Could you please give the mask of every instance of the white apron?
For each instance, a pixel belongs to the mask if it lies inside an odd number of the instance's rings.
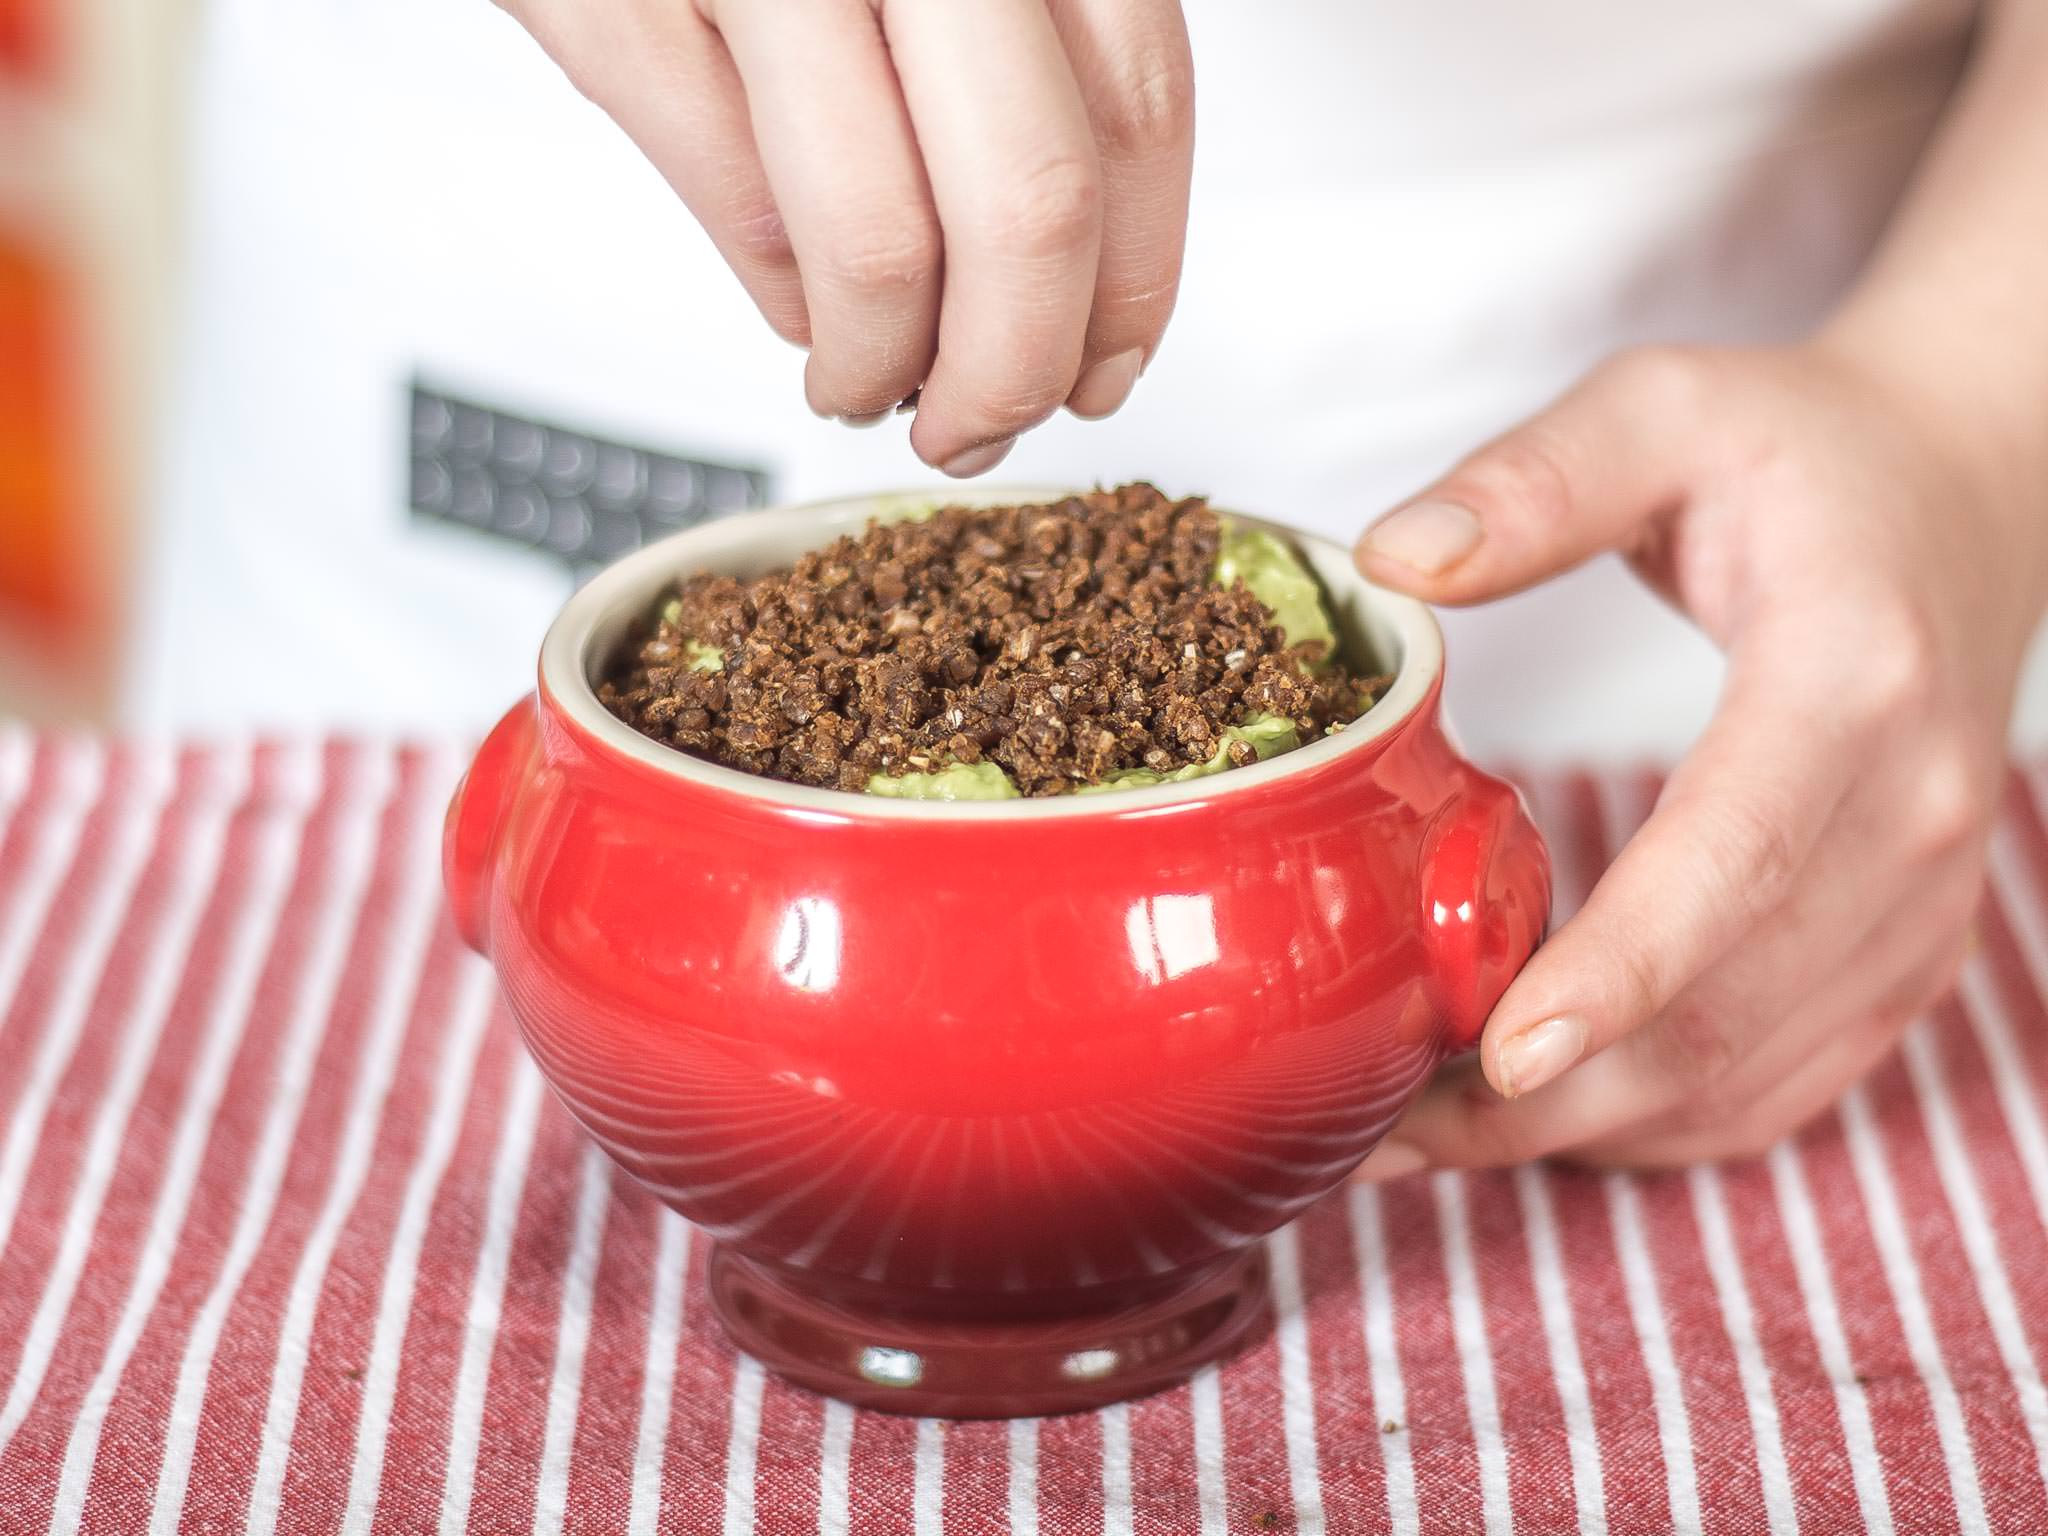
[[[801,402],[800,355],[773,339],[656,173],[505,17],[480,0],[213,0],[198,68],[192,254],[128,714],[149,724],[299,723],[475,727],[528,686],[539,635],[585,560],[717,505],[936,483],[907,452],[902,421],[863,433],[814,420]],[[1974,14],[1971,0],[1267,0],[1191,0],[1200,117],[1193,210],[1182,299],[1161,351],[1127,408],[1104,424],[1060,419],[1026,438],[997,474],[1023,482],[1095,483],[1137,477],[1345,537],[1470,446],[1540,405],[1607,351],[1637,341],[1790,338],[1823,314],[1864,260],[1953,88]],[[1447,620],[1452,711],[1474,750],[1526,760],[1679,751],[1707,715],[1719,673],[1712,650],[1607,562],[1522,597]]]

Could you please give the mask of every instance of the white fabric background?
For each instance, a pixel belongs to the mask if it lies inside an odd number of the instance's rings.
[[[502,14],[478,0],[214,0],[196,90],[198,170],[181,349],[128,713],[143,724],[309,723],[465,727],[485,722],[529,683],[537,641],[568,580],[547,558],[412,523],[405,512],[406,387],[415,372],[506,406],[652,445],[770,466],[785,498],[935,482],[908,454],[900,421],[863,434],[813,420],[800,402],[800,356],[771,338],[659,177]],[[1797,333],[1858,268],[1951,89],[1974,9],[1968,0],[1272,0],[1191,0],[1200,103],[1197,179],[1184,292],[1166,343],[1129,407],[1107,424],[1058,420],[1025,441],[998,474],[1024,482],[1156,479],[1168,488],[1347,536],[1472,443],[1534,408],[1613,347],[1648,339],[1764,339]],[[1680,751],[1709,710],[1719,669],[1711,648],[1606,563],[1512,601],[1448,618],[1453,713],[1474,749],[1538,760]],[[2048,676],[2028,693],[2027,734],[2048,740]]]

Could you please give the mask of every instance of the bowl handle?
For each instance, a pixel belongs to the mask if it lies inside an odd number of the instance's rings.
[[[456,927],[464,941],[481,953],[486,949],[488,899],[497,838],[514,789],[528,769],[535,742],[536,701],[530,695],[514,705],[488,734],[451,798],[444,824],[443,853],[444,885]]]
[[[1540,942],[1547,919],[1551,889],[1548,852],[1516,789],[1505,782],[1466,767],[1464,785],[1434,818],[1424,838],[1421,869],[1422,926],[1452,1054],[1475,1047],[1490,1011]]]

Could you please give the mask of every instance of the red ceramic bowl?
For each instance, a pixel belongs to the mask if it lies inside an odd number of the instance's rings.
[[[1548,901],[1548,857],[1514,790],[1463,761],[1439,725],[1441,634],[1424,606],[1365,585],[1337,545],[1294,536],[1330,593],[1348,638],[1397,672],[1385,700],[1341,735],[1209,779],[1098,796],[971,804],[902,802],[789,786],[705,763],[645,740],[599,706],[591,680],[678,572],[760,573],[867,521],[873,498],[737,516],[649,547],[602,573],[569,602],[542,645],[538,689],[491,732],[449,809],[446,885],[463,935],[493,961],[532,1053],[563,1102],[609,1154],[717,1241],[709,1268],[715,1305],[739,1346],[800,1384],[872,1407],[957,1416],[1035,1414],[1093,1406],[1165,1386],[1234,1348],[1265,1312],[1261,1238],[1345,1179],[1442,1059],[1471,1046],[1491,1006],[1540,938]],[[1041,492],[998,491],[977,500],[1046,499]]]

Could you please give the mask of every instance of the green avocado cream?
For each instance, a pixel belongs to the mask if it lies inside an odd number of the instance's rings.
[[[684,651],[688,667],[693,671],[714,672],[723,670],[723,653],[720,648],[707,642],[693,639],[685,642]]]
[[[873,521],[884,524],[903,522],[924,522],[930,520],[940,508],[940,503],[928,498],[912,496],[898,496],[879,499],[869,512]]]
[[[1080,786],[1073,792],[1082,794],[1187,781],[1223,772],[1232,766],[1228,754],[1228,743],[1236,741],[1248,742],[1263,760],[1300,746],[1299,734],[1293,722],[1283,716],[1253,716],[1244,726],[1225,729],[1225,742],[1211,759],[1165,773],[1143,768],[1121,770],[1107,776],[1101,784]]]
[[[1255,716],[1243,726],[1225,730],[1225,743],[1211,759],[1165,773],[1143,768],[1121,770],[1106,777],[1101,784],[1077,786],[1073,793],[1084,794],[1188,781],[1223,772],[1232,766],[1228,753],[1228,742],[1242,740],[1250,744],[1262,760],[1293,749],[1301,743],[1294,723],[1285,717]],[[972,765],[957,764],[933,772],[899,775],[875,774],[868,782],[865,792],[895,798],[926,800],[997,800],[1019,798],[1019,792],[1007,774],[995,763],[985,762]]]
[[[1226,588],[1241,580],[1257,599],[1273,611],[1274,618],[1291,646],[1320,640],[1325,646],[1324,657],[1333,657],[1336,647],[1335,629],[1316,578],[1283,540],[1263,529],[1235,526],[1226,529],[1218,554],[1214,579]]]
[[[986,801],[1019,798],[1019,791],[1002,768],[990,761],[973,764],[957,764],[935,771],[900,775],[876,774],[869,779],[864,792],[885,797],[919,800]]]

